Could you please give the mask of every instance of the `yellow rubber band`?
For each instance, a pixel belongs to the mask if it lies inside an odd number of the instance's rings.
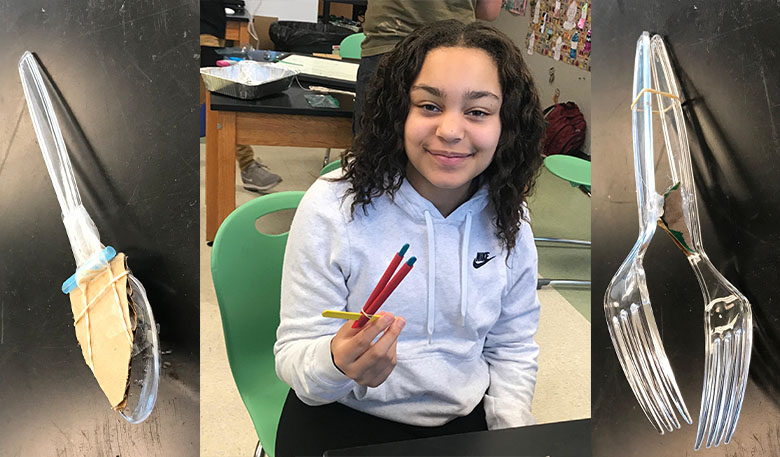
[[[660,95],[680,101],[679,97],[671,93],[666,92],[662,92],[654,89],[648,88],[643,88],[639,93],[634,100],[631,105],[631,110],[634,110],[636,105],[641,97],[646,92],[654,93]],[[651,111],[654,113],[664,113],[674,106],[670,106],[662,111]],[[640,109],[636,109],[636,111],[644,111]]]

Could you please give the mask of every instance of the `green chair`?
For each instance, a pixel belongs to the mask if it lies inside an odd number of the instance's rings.
[[[544,160],[544,166],[554,175],[570,182],[573,187],[578,186],[589,196],[591,191],[591,162],[579,158],[566,155],[557,154],[548,156]]]
[[[215,237],[211,259],[211,270],[222,322],[229,364],[239,392],[254,424],[259,440],[256,451],[273,457],[275,450],[275,440],[279,420],[289,387],[276,376],[273,348],[279,323],[280,290],[283,259],[288,233],[273,235],[260,233],[255,225],[258,218],[277,211],[297,208],[304,191],[274,193],[256,198],[241,206],[231,213],[221,225]]]
[[[341,58],[357,59],[361,59],[361,44],[365,37],[365,33],[357,33],[345,37],[341,42],[339,46],[339,54]]]
[[[338,159],[332,162],[331,162],[324,166],[320,172],[320,176],[321,176],[332,171],[341,167],[341,161],[342,160]]]
[[[589,198],[591,194],[591,162],[571,156],[557,154],[548,156],[544,160],[544,166],[554,175],[569,182],[574,187],[579,187]],[[549,285],[556,286],[583,286],[590,287],[592,281],[564,279],[551,279],[539,278],[537,285],[537,289]],[[592,242],[588,241],[558,238],[540,237],[535,237],[536,242],[572,245],[575,247],[590,247]]]

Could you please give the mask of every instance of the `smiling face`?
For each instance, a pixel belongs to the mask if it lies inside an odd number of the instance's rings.
[[[429,50],[419,73],[410,90],[410,107],[404,129],[404,143],[408,159],[407,178],[412,186],[424,197],[430,200],[445,217],[467,199],[472,180],[486,169],[493,159],[501,132],[500,112],[502,96],[497,67],[491,56],[481,49],[457,47],[445,47]]]

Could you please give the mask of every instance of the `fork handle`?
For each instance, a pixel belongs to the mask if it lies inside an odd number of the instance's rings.
[[[694,253],[687,256],[688,260],[694,271],[701,287],[705,302],[705,310],[710,311],[721,307],[730,308],[733,303],[741,300],[748,301],[714,266],[704,253]]]
[[[635,106],[632,110],[632,126],[635,178],[639,218],[640,230],[648,235],[655,230],[656,221],[661,212],[663,198],[655,192],[652,126],[652,100],[650,92],[641,92],[647,88],[652,88],[650,57],[650,38],[648,32],[643,32],[638,41],[635,57],[633,88],[633,99],[637,100]]]
[[[679,182],[684,206],[683,211],[686,225],[690,233],[693,249],[699,251],[703,250],[698,212],[696,192],[687,133],[680,100],[680,93],[676,76],[672,66],[663,39],[658,35],[654,35],[650,42],[650,46],[652,61],[652,70],[657,90],[672,97],[656,94],[658,108],[673,182]]]
[[[45,84],[41,68],[33,54],[27,51],[20,60],[18,66],[23,89],[40,148],[59,203],[62,211],[62,217],[77,266],[81,265],[94,254],[98,253],[103,249],[96,226],[86,211],[82,203],[67,150],[52,102]]]

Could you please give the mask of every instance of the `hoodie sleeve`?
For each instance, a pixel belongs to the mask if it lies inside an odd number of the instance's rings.
[[[510,258],[509,282],[503,295],[499,319],[487,335],[483,353],[489,365],[490,385],[484,399],[488,427],[492,430],[497,429],[535,424],[531,409],[538,365],[537,360],[539,349],[533,338],[537,330],[540,310],[536,287],[537,279],[537,253],[529,223],[524,222],[518,234],[518,243]]]
[[[323,318],[320,313],[327,309],[342,310],[346,308],[347,296],[346,278],[349,274],[349,242],[347,237],[345,220],[340,208],[340,199],[336,197],[334,189],[338,185],[318,179],[306,193],[297,209],[290,230],[285,252],[281,288],[280,324],[274,349],[276,372],[280,379],[289,384],[303,402],[313,406],[334,402],[345,397],[357,384],[338,370],[331,359],[330,342],[344,321]]]

